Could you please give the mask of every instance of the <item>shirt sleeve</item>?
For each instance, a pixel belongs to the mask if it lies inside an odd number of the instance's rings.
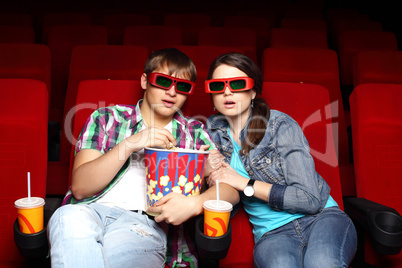
[[[77,153],[83,149],[94,149],[100,151],[103,155],[105,152],[105,142],[107,139],[107,134],[105,130],[106,128],[106,124],[108,116],[107,110],[104,107],[93,112],[87,120],[79,136],[76,144],[75,153]]]
[[[199,122],[198,123],[193,126],[192,125],[192,130],[191,130],[193,133],[195,144],[195,149],[199,150],[202,144],[203,145],[209,145],[211,146],[207,149],[209,150],[212,150],[217,148],[215,144],[212,140],[210,136],[206,130],[205,125]]]
[[[285,179],[285,184],[273,184],[269,195],[268,204],[272,207],[277,209],[284,210],[294,213],[314,214],[321,208],[320,189],[319,183],[323,181],[319,179],[319,175],[315,170],[315,166],[314,161],[310,153],[308,142],[297,122],[289,118],[281,121],[276,129],[274,141],[278,150]]]

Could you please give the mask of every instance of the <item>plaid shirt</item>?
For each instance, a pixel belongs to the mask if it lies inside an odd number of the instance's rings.
[[[136,106],[128,105],[118,105],[111,107],[107,107],[98,109],[88,118],[78,139],[76,146],[76,153],[83,149],[95,149],[104,154],[110,150],[120,142],[126,138],[138,132],[141,128],[143,124],[143,119],[140,111],[141,99]],[[166,263],[171,267],[197,267],[197,251],[192,236],[194,221],[192,219],[187,222],[179,226],[169,225],[168,240],[168,248],[166,256]],[[172,122],[172,133],[178,142],[177,147],[189,149],[200,149],[201,145],[210,145],[210,149],[216,148],[205,129],[203,124],[196,120],[188,117],[183,116],[179,111],[174,116]],[[92,197],[80,200],[75,199],[70,188],[65,197],[62,205],[67,204],[81,204],[90,203],[96,201],[112,188],[116,184],[126,171],[129,165],[129,159],[126,162],[106,188]]]

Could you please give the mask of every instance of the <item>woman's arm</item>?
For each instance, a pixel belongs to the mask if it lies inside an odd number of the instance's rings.
[[[283,172],[284,180],[284,184],[273,184],[269,196],[268,203],[271,207],[295,213],[315,214],[322,206],[320,196],[320,184],[319,186],[320,176],[316,171],[314,161],[310,153],[310,149],[307,141],[299,125],[292,118],[285,118],[277,122],[273,142],[278,152],[278,158],[281,162],[281,168]]]

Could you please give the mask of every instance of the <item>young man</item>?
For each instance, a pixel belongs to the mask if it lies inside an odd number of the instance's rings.
[[[161,214],[153,219],[145,214],[145,191],[146,184],[144,162],[144,147],[156,147],[168,148],[172,145],[183,148],[202,150],[215,148],[201,122],[183,116],[179,111],[187,99],[187,94],[194,90],[194,83],[196,76],[195,66],[188,56],[176,49],[170,48],[154,52],[147,61],[140,81],[145,95],[136,105],[120,105],[98,109],[88,119],[77,142],[72,177],[72,185],[61,207],[57,210],[49,221],[48,230],[52,267],[164,267],[165,260],[170,267],[197,266],[196,251],[188,231],[190,223],[186,220],[202,213],[202,205],[205,200],[216,198],[214,188],[210,188],[200,195],[188,197],[173,192],[160,199],[153,211]],[[239,201],[237,191],[222,189],[222,198],[235,204]],[[209,163],[205,175],[213,169]]]

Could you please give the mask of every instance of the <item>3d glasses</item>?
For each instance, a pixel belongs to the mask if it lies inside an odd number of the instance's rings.
[[[189,95],[192,94],[195,87],[195,83],[191,81],[170,76],[165,74],[159,73],[151,73],[147,75],[148,79],[148,82],[154,86],[164,89],[168,90],[169,89],[173,86],[175,86],[175,91],[178,93],[185,94]]]
[[[234,77],[236,78],[214,79],[213,79],[205,81],[205,92],[208,93],[223,93],[228,85],[230,91],[234,92],[250,90],[254,87],[254,81],[252,78],[246,77]]]

